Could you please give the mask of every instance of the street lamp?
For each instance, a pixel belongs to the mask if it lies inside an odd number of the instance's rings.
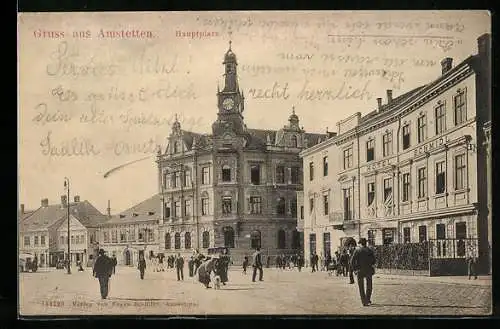
[[[70,243],[70,185],[69,180],[66,176],[64,179],[64,185],[67,189],[67,213],[68,217],[67,226],[67,231],[68,237],[67,235],[68,254],[67,273],[71,275],[71,270],[70,266],[71,264]]]

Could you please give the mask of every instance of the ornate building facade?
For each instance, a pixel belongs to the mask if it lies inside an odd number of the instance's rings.
[[[456,273],[464,270],[465,258],[471,253],[478,257],[482,271],[486,272],[491,242],[491,218],[488,214],[487,157],[483,147],[485,136],[483,129],[485,122],[490,120],[491,35],[485,34],[478,39],[478,54],[469,57],[453,68],[451,58],[443,59],[441,75],[433,81],[393,99],[392,90],[387,90],[387,103],[382,105],[382,98],[378,99],[377,109],[363,116],[358,112],[338,123],[338,133],[327,140],[302,152],[305,174],[303,198],[305,210],[304,231],[306,255],[313,251],[320,253],[332,252],[350,240],[366,237],[371,245],[386,245],[396,243],[416,243],[429,242],[430,270]]]
[[[306,133],[299,125],[299,118],[293,110],[286,125],[278,130],[249,129],[244,122],[245,100],[243,91],[239,87],[237,71],[237,60],[230,45],[223,62],[225,72],[223,89],[218,88],[217,98],[218,107],[217,120],[213,123],[211,134],[200,134],[183,130],[178,120],[173,124],[166,148],[157,156],[159,191],[162,196],[161,237],[160,249],[167,253],[173,251],[183,253],[198,249],[202,252],[211,247],[225,246],[231,248],[232,258],[238,261],[257,247],[269,254],[296,252],[301,246],[300,236],[297,230],[297,191],[302,190],[302,163],[298,155],[300,151],[323,140],[325,135]]]

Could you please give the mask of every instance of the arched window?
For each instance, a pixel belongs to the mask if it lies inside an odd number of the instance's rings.
[[[224,165],[222,168],[222,181],[225,182],[230,182],[231,180],[231,167],[227,165]]]
[[[225,247],[234,248],[234,231],[232,227],[229,227],[227,226],[223,228],[224,236],[224,245]]]
[[[191,249],[191,237],[190,232],[186,232],[185,234],[184,243],[185,245],[185,249]]]
[[[297,250],[301,248],[300,241],[300,233],[295,229],[292,233],[292,249],[293,249]]]
[[[279,197],[277,201],[277,214],[280,215],[285,215],[286,210],[285,203],[285,199],[283,197]]]
[[[171,249],[171,237],[169,233],[166,233],[165,236],[165,249]]]
[[[176,232],[178,233],[175,233],[174,240],[174,247],[175,249],[179,249],[181,248],[181,244],[180,233]]]
[[[278,232],[278,240],[277,238],[278,243],[277,248],[280,249],[285,249],[286,247],[286,234],[284,230],[282,229],[281,228]]]
[[[292,135],[291,138],[291,147],[296,147],[294,148],[298,147],[298,140],[296,135]]]
[[[210,235],[208,231],[204,231],[202,235],[202,247],[205,248],[209,248],[210,239]]]
[[[251,248],[253,249],[260,248],[261,246],[261,232],[257,230],[251,233]]]

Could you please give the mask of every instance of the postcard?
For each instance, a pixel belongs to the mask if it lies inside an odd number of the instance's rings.
[[[491,14],[487,11],[268,11],[190,12],[72,12],[18,13],[18,169],[18,272],[19,316],[158,315],[322,315],[327,316],[360,315],[490,315],[492,310],[491,153]]]

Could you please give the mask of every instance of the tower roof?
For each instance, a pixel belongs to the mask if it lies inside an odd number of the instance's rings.
[[[229,42],[229,48],[225,55],[223,64],[227,63],[228,62],[232,62],[236,63],[236,56],[234,52],[232,51],[231,46],[232,42],[230,40]]]

